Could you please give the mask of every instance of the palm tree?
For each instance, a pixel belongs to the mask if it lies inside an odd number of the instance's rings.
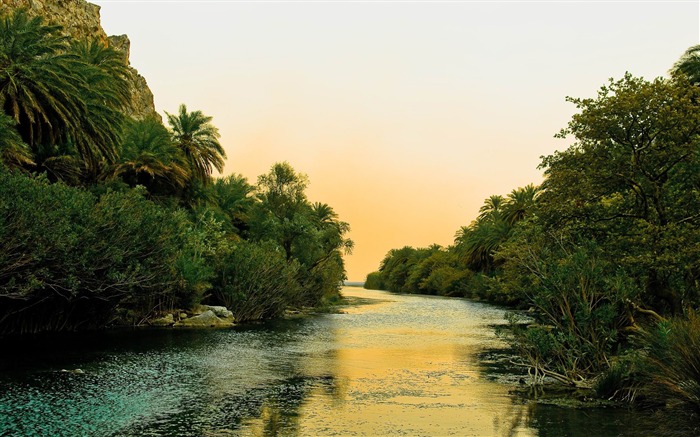
[[[250,216],[255,200],[252,194],[254,191],[254,187],[248,183],[247,179],[241,175],[234,174],[223,178],[217,178],[210,188],[213,193],[214,203],[239,235],[247,232],[249,224]]]
[[[139,184],[145,186],[152,194],[158,185],[166,185],[176,190],[184,188],[189,176],[184,158],[181,151],[173,142],[169,131],[158,120],[151,118],[141,120],[133,120],[126,124],[123,142],[120,149],[120,161],[112,167],[110,172],[113,177],[119,177],[132,186]]]
[[[221,173],[226,155],[218,140],[220,136],[217,128],[210,123],[212,117],[206,116],[200,111],[187,112],[186,104],[181,104],[177,115],[166,113],[168,122],[173,132],[173,138],[178,146],[183,152],[188,163],[192,178],[206,184],[208,183],[214,168]]]
[[[477,221],[467,228],[465,227],[461,228],[456,237],[456,242],[455,251],[463,262],[475,271],[488,272],[492,271],[495,266],[493,255],[503,242],[507,240],[512,227],[505,221],[499,218],[495,220],[487,220]]]
[[[40,173],[46,173],[50,181],[61,181],[69,185],[75,186],[80,184],[84,179],[86,172],[85,162],[81,157],[76,149],[75,145],[72,141],[60,142],[62,143],[52,144],[43,143],[35,145],[33,156],[35,164],[32,169]]]
[[[102,98],[110,107],[122,107],[127,105],[131,98],[129,81],[131,74],[124,54],[96,39],[72,40],[71,47],[71,52],[75,54],[84,62],[94,68],[87,80],[91,88],[98,88]]]
[[[507,199],[503,208],[503,218],[509,225],[513,225],[519,221],[522,220],[531,212],[535,205],[540,189],[532,184],[527,185],[527,186],[512,190]]]
[[[3,114],[0,114],[0,165],[10,169],[20,169],[35,165],[31,157],[31,153],[28,147],[22,140],[16,128],[16,124],[13,119]]]
[[[350,226],[347,222],[339,221],[337,213],[328,204],[318,202],[311,204],[311,214],[312,220],[319,231],[322,233],[321,244],[326,252],[342,249],[346,254],[350,254],[354,246],[352,240],[343,238],[346,233],[350,231]]]
[[[61,26],[43,26],[41,17],[29,18],[24,10],[20,9],[0,21],[0,98],[3,102],[3,111],[19,124],[19,131],[24,141],[31,147],[43,142],[56,143],[66,130],[75,130],[79,123],[77,114],[85,113],[85,103],[78,97],[82,79],[79,74],[79,61],[76,56],[67,52],[68,38],[59,34]]]
[[[487,217],[496,215],[500,214],[505,202],[505,198],[500,195],[493,195],[486,199],[485,199],[484,203],[479,210],[479,215],[477,219],[480,220],[484,219]]]
[[[25,10],[19,9],[12,14],[0,19],[0,98],[4,112],[18,123],[18,130],[22,139],[35,155],[42,146],[45,151],[61,143],[70,143],[86,167],[93,168],[102,160],[113,161],[116,157],[116,147],[121,126],[117,102],[112,98],[115,81],[105,80],[106,70],[82,58],[79,52],[70,49],[70,38],[60,34],[61,26],[43,25],[40,17],[29,18]]]
[[[77,147],[82,156],[90,158],[89,167],[96,168],[99,164],[98,160],[103,158],[109,163],[114,162],[117,156],[117,148],[121,142],[122,126],[125,120],[124,111],[130,100],[129,81],[129,72],[123,54],[107,46],[96,40],[85,40],[83,41],[74,41],[71,46],[71,52],[75,54],[83,64],[81,71],[85,86],[80,88],[80,95],[86,106],[86,116],[81,118],[81,129],[75,137]]]
[[[678,78],[684,76],[688,78],[691,83],[696,85],[700,83],[700,45],[694,45],[687,49],[686,51],[673,66],[670,71],[671,77]]]

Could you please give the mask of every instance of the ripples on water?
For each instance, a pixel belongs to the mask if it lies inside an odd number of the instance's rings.
[[[79,435],[212,435],[547,435],[548,427],[561,430],[577,422],[575,414],[556,424],[557,415],[533,417],[532,407],[510,393],[511,387],[484,377],[484,369],[477,356],[485,350],[504,346],[493,334],[493,324],[504,323],[502,309],[458,299],[397,295],[346,288],[345,293],[375,300],[373,304],[349,307],[345,314],[322,315],[230,330],[163,330],[129,331],[55,337],[49,340],[3,345],[4,356],[0,360],[0,435],[74,436]],[[610,436],[625,426],[611,418]],[[84,374],[60,372],[80,368]]]

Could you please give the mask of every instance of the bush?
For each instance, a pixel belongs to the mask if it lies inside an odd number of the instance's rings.
[[[257,320],[276,317],[282,314],[286,307],[294,303],[298,298],[300,291],[296,278],[300,266],[295,262],[288,263],[283,252],[274,243],[254,243],[241,241],[220,261],[214,281],[213,298],[216,302],[224,305],[232,311],[237,321]]]
[[[700,413],[700,318],[694,312],[690,312],[687,318],[676,318],[660,323],[653,329],[643,334],[641,338],[646,354],[646,364],[645,372],[648,382],[645,392],[651,398],[662,402],[670,407],[686,411],[697,418]]]
[[[119,193],[107,191],[100,199],[86,191],[61,184],[51,184],[43,177],[33,179],[0,171],[0,333],[35,332],[47,330],[67,330],[103,326],[113,321],[119,308],[134,316],[133,322],[140,320],[139,316],[171,303],[180,278],[173,266],[182,245],[177,230],[182,227],[184,216],[163,209],[146,200],[138,190]]]
[[[515,345],[538,374],[551,376],[566,384],[589,386],[591,379],[608,369],[613,355],[617,353],[621,340],[620,331],[629,325],[628,303],[638,291],[630,278],[616,266],[603,258],[602,250],[592,242],[575,243],[563,240],[561,244],[541,246],[538,251],[528,251],[528,258],[520,258],[523,269],[529,271],[534,287],[526,293],[535,323],[526,328],[516,327]],[[516,262],[514,257],[508,263]]]

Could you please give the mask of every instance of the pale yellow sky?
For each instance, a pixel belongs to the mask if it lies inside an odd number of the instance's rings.
[[[240,173],[253,182],[275,162],[287,161],[298,171],[310,175],[309,199],[329,203],[351,227],[356,249],[346,260],[349,280],[359,281],[376,268],[388,250],[404,246],[450,245],[458,228],[472,221],[485,197],[541,180],[539,157],[567,147],[569,142],[552,138],[573,114],[574,107],[564,101],[565,96],[590,97],[610,77],[620,78],[626,71],[649,78],[663,75],[689,46],[700,43],[700,7],[698,1],[496,2],[315,2],[125,1],[100,1],[103,28],[110,34],[128,34],[131,40],[131,63],[147,80],[159,111],[175,112],[180,102],[213,116],[229,158],[223,174]]]

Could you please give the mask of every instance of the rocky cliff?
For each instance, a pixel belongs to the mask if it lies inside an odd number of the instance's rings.
[[[110,46],[123,52],[127,63],[129,63],[129,57],[130,41],[126,35],[114,36],[107,36],[100,23],[100,7],[82,0],[0,0],[0,15],[4,15],[16,8],[25,8],[29,14],[42,16],[47,22],[63,26],[65,32],[73,37],[80,39],[87,38],[97,39]],[[133,67],[129,67],[131,72],[131,105],[125,111],[129,116],[139,119],[149,116],[155,116],[160,118],[155,109],[152,93],[148,87],[145,79]]]

